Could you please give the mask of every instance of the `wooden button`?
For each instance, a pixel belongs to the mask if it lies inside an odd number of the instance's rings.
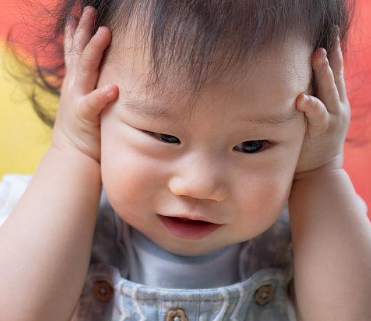
[[[264,285],[262,286],[255,292],[254,297],[255,301],[260,305],[265,305],[272,301],[274,298],[274,289],[271,285],[267,284],[269,285]]]
[[[111,285],[107,281],[103,280],[97,280],[99,281],[95,281],[93,287],[93,291],[95,298],[103,302],[108,302],[111,298],[113,294],[113,289]]]
[[[188,321],[188,320],[183,310],[181,309],[176,309],[178,310],[173,310],[168,312],[167,318],[166,321]]]

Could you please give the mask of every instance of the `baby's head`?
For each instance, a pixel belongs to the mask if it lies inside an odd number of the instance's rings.
[[[98,86],[116,82],[120,90],[119,98],[105,109],[101,118],[101,166],[104,189],[112,206],[121,218],[168,251],[184,255],[200,255],[256,237],[268,229],[278,218],[288,198],[306,130],[306,121],[303,114],[295,109],[296,98],[304,91],[315,95],[316,89],[310,61],[315,48],[322,47],[330,53],[339,26],[341,40],[345,42],[349,25],[349,9],[344,0],[158,0],[154,1],[102,0],[62,0],[51,43],[59,43],[67,16],[89,4],[98,9],[95,30],[102,25],[108,26],[112,33],[111,45],[103,60]],[[205,236],[192,239],[174,235],[162,222],[162,216],[186,216],[219,224],[219,228]],[[51,69],[60,80],[60,69],[63,64],[63,50],[53,68],[45,67],[43,83],[47,84]],[[36,107],[40,117],[48,120],[47,113]],[[54,91],[54,83],[47,88]]]
[[[120,89],[120,97],[103,111],[102,118],[102,138],[101,160],[103,184],[109,200],[118,215],[159,245],[172,252],[183,255],[198,255],[207,253],[228,245],[245,241],[265,232],[278,218],[288,198],[306,130],[305,115],[296,109],[296,99],[302,92],[315,93],[311,64],[311,57],[315,48],[324,47],[330,53],[337,34],[336,26],[340,26],[340,36],[345,36],[347,28],[347,16],[343,1],[252,0],[242,1],[137,1],[131,8],[128,1],[121,1],[107,21],[112,33],[111,46],[104,60],[98,86],[116,82]],[[205,236],[193,239],[174,234],[163,223],[161,216],[186,216],[221,224],[217,230]]]

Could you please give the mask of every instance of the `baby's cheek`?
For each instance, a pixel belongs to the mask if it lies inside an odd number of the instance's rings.
[[[278,174],[276,175],[272,173],[272,174],[265,177],[261,176],[250,179],[248,185],[246,186],[244,195],[240,195],[240,204],[241,220],[246,220],[242,225],[249,227],[250,231],[248,231],[250,237],[254,237],[261,234],[276,222],[287,200],[290,188],[290,184],[289,181]]]
[[[264,188],[267,199],[269,199],[275,202],[276,203],[283,204],[287,199],[291,184],[290,180],[288,177],[284,177],[284,175],[278,173],[275,175],[271,175],[270,179],[266,181]]]
[[[152,182],[156,182],[156,169],[154,165],[142,158],[140,158],[126,149],[126,150],[102,162],[102,175],[103,185],[110,203],[118,214],[122,217],[130,215],[134,215],[138,216],[146,212],[151,210],[150,197],[153,193],[154,187]]]

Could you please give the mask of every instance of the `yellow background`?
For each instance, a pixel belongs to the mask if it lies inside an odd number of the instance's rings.
[[[6,71],[6,66],[12,66],[12,69],[21,72],[21,68],[12,57],[11,53],[6,48],[4,42],[0,42],[0,146],[0,178],[6,173],[12,173],[33,174],[42,156],[50,145],[51,137],[51,131],[37,116],[33,109],[21,84],[14,80]]]

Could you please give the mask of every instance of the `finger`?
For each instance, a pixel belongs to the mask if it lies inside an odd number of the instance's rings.
[[[297,109],[305,113],[305,115],[308,120],[308,129],[310,133],[314,131],[318,133],[325,133],[329,125],[330,117],[326,107],[323,102],[316,97],[304,94],[301,94],[297,100]]]
[[[108,85],[98,88],[83,98],[83,102],[80,104],[79,111],[78,115],[87,120],[95,122],[96,118],[107,105],[110,102],[117,98],[118,94],[118,89],[117,85],[112,84],[108,84]]]
[[[83,11],[80,21],[77,27],[75,35],[73,40],[75,47],[78,51],[78,52],[82,52],[85,48],[86,46],[89,42],[92,36],[92,32],[95,20],[95,16],[96,12],[95,8],[91,6],[86,6]]]
[[[315,78],[317,85],[317,96],[324,104],[330,113],[337,114],[340,104],[340,99],[338,91],[336,85],[333,73],[330,66],[326,50],[322,48],[318,48],[313,56],[313,67],[315,74]]]
[[[334,75],[335,81],[341,101],[344,102],[347,100],[346,91],[346,86],[344,78],[344,63],[342,51],[341,46],[340,39],[338,36],[337,39],[334,44],[330,58],[330,66],[332,70]]]
[[[67,61],[70,53],[72,52],[73,44],[73,38],[76,31],[77,25],[77,19],[74,15],[70,15],[67,19],[65,27],[64,38],[64,55],[65,61]]]
[[[92,91],[95,87],[99,74],[99,69],[100,65],[103,55],[104,51],[109,44],[111,39],[111,35],[110,30],[106,27],[100,27],[95,34],[91,39],[80,58],[80,64],[78,81],[81,85],[81,89],[84,93]]]
[[[99,69],[100,64],[104,51],[107,47],[111,39],[111,35],[110,31],[107,27],[101,26],[98,30],[84,50],[81,61],[81,65],[82,69],[93,70],[95,71]]]

